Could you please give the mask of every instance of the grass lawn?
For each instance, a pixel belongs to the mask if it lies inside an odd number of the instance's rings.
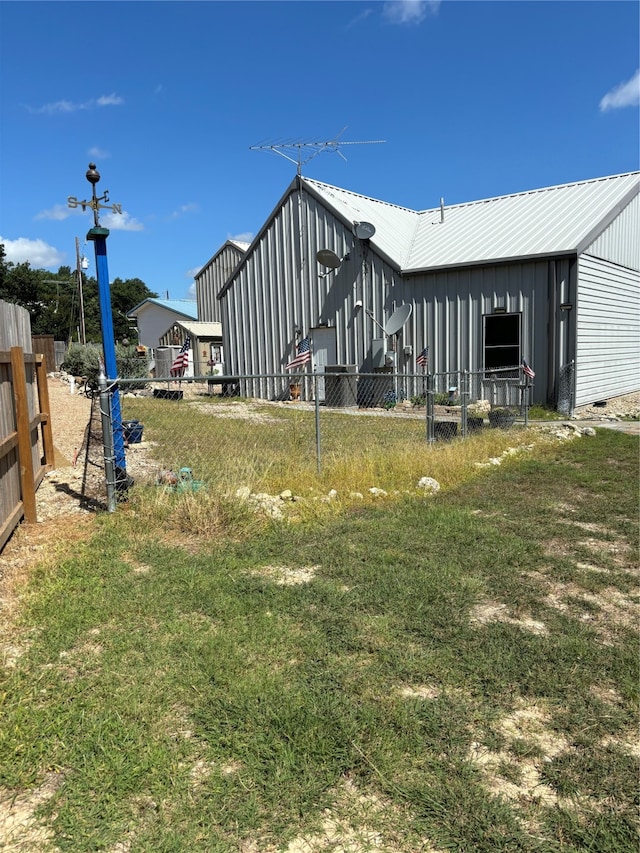
[[[507,851],[624,853],[638,850],[638,440],[604,429],[594,438],[544,444],[449,484],[434,496],[399,495],[378,505],[354,504],[325,515],[298,515],[295,523],[259,520],[219,503],[215,535],[199,539],[186,524],[205,495],[177,495],[165,517],[148,508],[144,494],[111,515],[97,516],[86,539],[35,566],[10,642],[23,652],[0,671],[0,834],[4,819],[6,850],[129,853],[251,853]],[[10,821],[17,808],[26,820],[19,830]]]

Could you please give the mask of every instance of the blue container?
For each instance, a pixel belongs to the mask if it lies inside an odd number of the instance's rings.
[[[124,440],[129,444],[141,443],[142,439],[144,425],[137,420],[132,420],[128,421],[123,421]]]

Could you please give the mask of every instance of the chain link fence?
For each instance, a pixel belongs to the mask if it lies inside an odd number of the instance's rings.
[[[119,468],[114,462],[114,450],[123,439],[127,462],[127,476],[132,475],[137,484],[163,483],[179,491],[195,491],[205,486],[229,492],[248,487],[252,492],[285,489],[294,478],[310,479],[328,469],[367,471],[371,480],[384,480],[384,471],[391,458],[417,459],[435,443],[463,439],[481,430],[527,424],[531,386],[519,367],[480,373],[461,372],[437,374],[357,373],[354,367],[342,366],[320,373],[185,377],[175,380],[124,378],[100,395],[104,431],[109,431],[109,394],[119,393],[122,423],[113,425],[113,441],[107,436],[103,443],[110,508],[118,492],[128,489],[129,482],[118,481]]]

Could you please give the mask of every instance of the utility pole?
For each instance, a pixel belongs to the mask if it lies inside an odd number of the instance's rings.
[[[76,267],[78,287],[80,324],[80,342],[83,346],[86,345],[86,337],[85,320],[83,296],[82,266],[79,245],[79,240],[77,236],[75,239],[76,249]]]

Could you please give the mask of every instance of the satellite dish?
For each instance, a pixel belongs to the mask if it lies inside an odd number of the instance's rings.
[[[357,238],[361,240],[371,239],[376,232],[375,226],[368,222],[354,222],[354,233]]]
[[[322,249],[317,252],[316,257],[317,261],[324,266],[333,269],[338,269],[341,265],[343,259],[340,259],[336,253],[329,249]]]
[[[385,331],[387,335],[393,335],[400,331],[409,318],[412,312],[412,304],[408,303],[401,306],[395,310],[385,325]]]

